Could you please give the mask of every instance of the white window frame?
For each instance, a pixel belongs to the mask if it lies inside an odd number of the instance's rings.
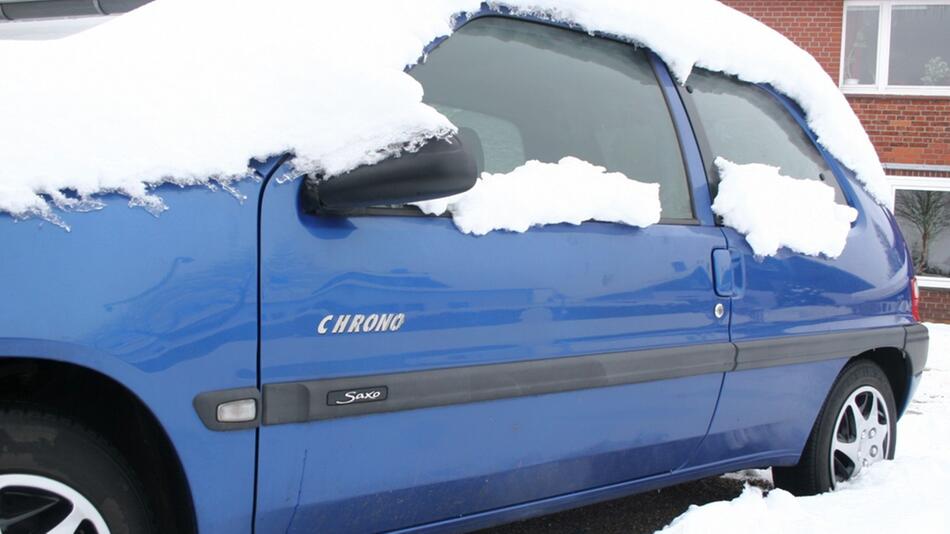
[[[931,191],[950,192],[950,178],[936,177],[894,176],[887,176],[891,186],[892,206],[896,206],[896,194],[897,190],[910,190]],[[950,289],[950,277],[941,277],[918,275],[917,279],[920,287]]]
[[[950,96],[950,86],[939,87],[923,86],[898,86],[888,85],[892,7],[896,5],[950,5],[950,0],[845,0],[843,9],[839,73],[839,86],[845,94],[902,95],[915,96]],[[875,84],[845,85],[846,31],[848,8],[857,6],[879,7],[878,30],[878,40],[876,64]]]

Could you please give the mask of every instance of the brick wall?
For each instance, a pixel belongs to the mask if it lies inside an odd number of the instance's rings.
[[[950,290],[926,288],[920,288],[921,299],[920,310],[922,320],[936,322],[950,322]]]
[[[881,160],[888,163],[907,163],[941,165],[950,165],[950,98],[853,96],[847,97],[859,117],[878,151]]]
[[[725,4],[758,19],[784,35],[814,56],[837,83],[840,65],[839,61],[842,33],[843,0],[720,0]]]

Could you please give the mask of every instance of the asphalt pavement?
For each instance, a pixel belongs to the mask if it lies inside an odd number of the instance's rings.
[[[744,481],[719,477],[714,477],[589,506],[480,531],[479,534],[573,534],[586,533],[609,534],[651,534],[662,528],[694,504],[700,505],[715,501],[733,499],[742,492]]]

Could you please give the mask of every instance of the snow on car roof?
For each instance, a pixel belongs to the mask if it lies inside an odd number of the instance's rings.
[[[5,103],[0,129],[0,210],[19,218],[37,216],[58,222],[57,209],[95,209],[97,194],[118,193],[157,213],[166,208],[153,189],[164,183],[187,185],[227,184],[247,175],[248,160],[286,152],[295,153],[294,166],[301,173],[317,172],[331,177],[455,131],[449,120],[422,102],[422,87],[405,72],[434,40],[449,35],[464,16],[487,8],[477,0],[363,0],[332,3],[274,0],[264,10],[253,0],[160,0],[82,33],[54,41],[0,41],[0,57],[6,83],[0,85],[0,102]],[[615,36],[647,46],[664,59],[677,79],[685,82],[694,66],[732,74],[749,82],[768,83],[800,104],[821,144],[847,166],[881,204],[888,204],[890,191],[874,148],[843,95],[816,60],[772,29],[714,0],[664,2],[623,0],[515,0],[491,6]]]

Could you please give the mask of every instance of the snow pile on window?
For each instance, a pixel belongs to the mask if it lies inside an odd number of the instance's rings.
[[[81,33],[55,41],[0,41],[4,81],[0,88],[4,108],[0,128],[0,211],[19,217],[34,215],[55,219],[53,205],[68,209],[96,209],[95,195],[115,191],[158,213],[165,205],[151,191],[163,182],[184,185],[226,184],[245,175],[249,159],[292,151],[299,173],[316,172],[328,177],[380,160],[432,138],[448,135],[455,128],[445,117],[421,102],[422,87],[403,71],[418,60],[427,45],[450,32],[460,17],[482,9],[479,0],[356,0],[344,2],[268,1],[265,7],[257,0],[158,0],[138,10]],[[814,59],[769,28],[713,0],[647,1],[619,0],[514,0],[492,4],[610,34],[652,47],[670,66],[678,79],[686,80],[693,65],[739,75],[744,80],[770,83],[801,104],[821,142],[856,173],[878,200],[885,204],[890,195],[876,153],[845,99]]]
[[[523,232],[534,226],[563,223],[578,225],[585,221],[593,220],[645,227],[659,222],[661,211],[658,184],[644,183],[633,180],[618,172],[606,173],[606,169],[574,157],[564,157],[557,163],[543,163],[532,159],[508,173],[492,174],[485,172],[470,191],[446,198],[415,203],[424,213],[440,215],[448,211],[461,232],[477,235],[483,235],[495,230]]]
[[[946,532],[950,521],[950,510],[947,506],[947,489],[950,485],[950,450],[943,445],[950,440],[950,352],[950,325],[927,324],[931,336],[929,357],[920,386],[904,416],[898,423],[896,460],[876,464],[861,473],[856,480],[845,483],[836,491],[809,497],[795,497],[782,490],[773,490],[765,497],[758,488],[749,487],[736,499],[692,507],[661,532],[665,534],[771,534],[828,532],[874,534]]]
[[[761,164],[738,165],[719,156],[715,162],[720,172],[721,182],[712,208],[715,213],[723,218],[723,223],[744,235],[757,256],[774,256],[782,246],[807,255],[823,254],[831,258],[837,258],[844,249],[852,222],[858,217],[855,208],[835,203],[835,189],[818,181],[794,178],[781,175],[778,167]]]

